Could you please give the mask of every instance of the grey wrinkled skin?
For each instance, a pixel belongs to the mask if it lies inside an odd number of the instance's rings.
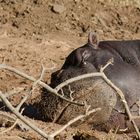
[[[71,88],[72,91],[76,91],[73,94],[74,99],[78,101],[82,101],[82,102],[86,101],[88,105],[91,105],[91,109],[95,108],[100,107],[102,110],[95,113],[86,118],[86,123],[91,124],[95,126],[102,123],[106,122],[109,118],[111,114],[112,110],[116,103],[117,99],[116,95],[113,89],[107,85],[102,78],[96,77],[92,77],[94,78],[89,78],[70,84]],[[43,90],[42,94],[41,107],[41,111],[43,115],[46,120],[54,120],[55,118],[66,105],[68,103],[58,97],[49,93]],[[79,73],[82,74],[94,72],[96,71],[94,67],[89,63],[87,63],[79,67],[69,67],[71,68],[63,70],[62,72],[58,71],[52,74],[51,85],[53,88],[57,86],[60,83],[68,79],[79,75]],[[85,109],[83,106],[73,105],[75,104],[71,104],[64,110],[63,115],[59,118],[58,123],[64,124],[65,123],[79,115],[85,113]],[[63,90],[65,95],[65,97],[69,98],[69,89],[67,85]],[[80,123],[76,123],[73,125],[77,125]]]

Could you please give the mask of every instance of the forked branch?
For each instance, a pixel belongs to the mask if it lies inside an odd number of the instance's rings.
[[[4,69],[12,72],[20,76],[29,80],[33,82],[36,82],[37,81],[37,84],[43,87],[53,94],[54,94],[59,97],[66,101],[71,103],[72,104],[81,105],[79,106],[84,106],[84,104],[72,101],[66,98],[58,93],[57,90],[54,89],[50,87],[50,86],[43,82],[39,80],[40,81],[38,81],[33,77],[26,74],[12,67],[5,64],[0,64],[0,69]]]

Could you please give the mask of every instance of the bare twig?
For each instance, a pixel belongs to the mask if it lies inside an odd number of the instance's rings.
[[[29,93],[28,95],[27,93],[21,101],[16,108],[17,110],[18,111],[19,111],[21,107],[24,103],[29,97]]]
[[[73,95],[74,91],[71,90],[71,86],[69,84],[69,88],[70,96],[71,101],[74,101],[74,99],[72,95]]]
[[[2,100],[6,105],[18,118],[19,119],[22,121],[36,132],[45,138],[47,138],[49,140],[54,140],[54,137],[60,133],[64,130],[69,126],[75,122],[91,114],[92,113],[96,112],[97,111],[102,110],[99,108],[97,108],[87,112],[87,110],[85,115],[81,115],[75,118],[70,121],[60,129],[49,135],[47,134],[43,131],[37,127],[32,123],[24,118],[11,104],[2,93],[0,90],[0,97]],[[17,123],[16,121],[15,123]]]
[[[11,123],[9,124],[13,124],[17,119],[17,117],[15,115],[11,114],[9,114],[9,112],[0,111],[0,121],[1,125],[6,124],[8,123],[8,125],[10,121]],[[27,130],[30,128],[28,126],[23,123],[19,120],[17,124],[21,130]]]
[[[1,139],[4,140],[9,140],[7,139],[12,140],[13,139],[14,140],[18,140],[16,139],[21,140],[28,140],[26,139],[25,139],[19,136],[14,135],[14,136],[3,135],[2,137],[1,135]]]
[[[105,66],[101,66],[100,70],[101,74],[109,65],[113,65],[114,59],[112,57],[106,64]]]
[[[140,98],[136,103],[137,107],[138,105],[139,110],[138,115],[140,115]]]
[[[43,62],[41,65],[42,69],[40,77],[38,80],[41,80],[39,81],[43,80],[43,78],[47,69],[44,67]]]
[[[18,75],[27,79],[33,82],[36,82],[37,80],[35,78],[28,75],[16,69],[5,64],[0,64],[0,69],[4,69],[12,72],[17,74]],[[76,102],[75,100],[75,102],[68,99],[60,95],[57,91],[57,90],[54,89],[49,86],[43,82],[42,81],[38,81],[37,84],[38,84],[46,89],[50,92],[56,95],[62,99],[66,101],[71,103],[72,104],[81,105],[79,106],[84,106],[84,104]]]
[[[68,103],[58,112],[60,113],[56,115],[53,121],[53,123],[55,123],[59,120],[61,116],[69,105],[71,104],[69,103]],[[73,91],[72,91],[70,86],[69,84],[70,97],[71,101],[74,101],[74,97],[73,99],[72,94],[75,92]],[[64,94],[63,89],[60,89],[63,96],[64,96]]]
[[[0,132],[0,134],[2,134],[7,132],[11,130],[15,127],[18,122],[18,119],[16,119],[16,120],[12,126],[8,128],[3,131]]]
[[[60,89],[62,97],[63,95],[64,97],[64,93],[63,89]]]
[[[0,132],[0,134],[6,133],[7,132],[11,130],[18,124],[19,120],[20,119],[16,119],[14,123],[11,127],[8,128],[3,131]],[[20,113],[21,115],[23,113],[24,109],[22,109]]]
[[[110,81],[104,73],[104,68],[105,67],[101,68],[100,72],[101,72],[103,78],[107,83],[109,85],[115,90],[121,99],[122,102],[124,106],[127,113],[129,119],[133,125],[137,134],[139,139],[140,139],[140,133],[138,128],[132,116],[128,105],[124,95],[122,91],[115,85],[111,82],[111,79]],[[110,62],[107,63],[107,65],[112,64],[111,60]]]
[[[21,107],[32,94],[35,89],[35,88],[38,83],[38,82],[42,80],[46,69],[45,68],[43,64],[42,65],[42,71],[40,76],[39,79],[34,82],[33,83],[31,89],[28,94],[27,93],[21,101],[20,104],[16,107],[17,111],[19,111]]]
[[[91,105],[88,105],[86,101],[84,102],[86,110],[86,115],[87,113],[91,107]]]
[[[10,121],[11,122],[12,122],[16,121],[16,117],[3,111],[0,111],[0,115],[1,117],[6,119]]]
[[[32,123],[27,120],[16,110],[6,98],[4,95],[5,94],[2,94],[1,90],[0,92],[0,97],[2,100],[11,111],[22,121],[31,128],[45,138],[49,138],[49,135],[48,135],[40,129],[37,127]]]
[[[140,116],[132,116],[132,119],[140,119]]]
[[[56,87],[55,90],[58,91],[65,86],[71,83],[84,79],[92,77],[102,77],[102,74],[100,72],[96,72],[94,73],[90,73],[77,76],[78,77],[71,78],[63,82]]]
[[[96,108],[89,111],[86,111],[86,114],[78,116],[75,118],[71,120],[65,125],[60,129],[59,130],[54,132],[55,133],[50,134],[50,136],[54,138],[54,137],[63,131],[69,126],[77,121],[82,119],[93,113],[101,110],[101,108]]]

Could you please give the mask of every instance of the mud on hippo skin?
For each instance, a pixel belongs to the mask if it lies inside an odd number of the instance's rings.
[[[70,85],[72,91],[76,91],[73,93],[73,97],[79,101],[86,101],[89,106],[90,104],[92,109],[94,108],[101,107],[103,111],[95,112],[97,113],[91,115],[89,121],[88,119],[88,123],[92,123],[97,124],[104,122],[109,119],[112,110],[116,103],[116,94],[115,94],[113,89],[106,84],[101,78],[93,77],[95,78],[89,78],[75,82],[71,84]],[[52,94],[42,92],[42,101],[41,99],[42,104],[41,111],[43,115],[46,119],[53,120],[60,112],[67,103],[63,100]],[[68,69],[66,69],[60,73],[57,71],[56,73],[52,74],[51,85],[53,87],[55,87],[60,83],[68,79],[79,75],[79,73],[82,74],[88,73],[95,72],[95,68],[89,63],[87,63],[87,64],[80,67],[72,67]],[[83,114],[85,113],[85,109],[83,106],[73,105],[75,104],[70,104],[63,113],[61,117],[58,121],[58,123],[65,123],[67,122],[78,115]],[[69,98],[70,96],[69,89],[67,85],[63,90],[65,95],[65,97]]]

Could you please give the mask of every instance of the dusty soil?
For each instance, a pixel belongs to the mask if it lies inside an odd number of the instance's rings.
[[[9,65],[14,67],[36,78],[39,78],[41,71],[41,64],[48,68],[43,79],[49,83],[51,73],[56,70],[60,68],[63,63],[66,56],[74,49],[80,46],[85,43],[87,39],[87,35],[89,31],[95,31],[98,33],[100,40],[114,40],[118,39],[122,40],[129,39],[140,39],[140,2],[137,0],[128,1],[126,0],[118,2],[114,0],[66,0],[68,1],[60,0],[13,0],[0,0],[0,63],[4,62]],[[0,73],[0,90],[4,93],[8,93],[14,89],[23,87],[25,90],[21,94],[15,95],[10,99],[13,105],[17,105],[22,97],[26,92],[26,90],[30,88],[32,84],[31,82],[14,74],[7,71],[1,70]],[[75,133],[85,134],[89,137],[82,138],[85,139],[95,139],[88,136],[94,136],[100,139],[107,139],[109,134],[102,132],[93,131],[88,127],[89,131],[84,131],[86,126],[82,126],[76,129],[72,128],[67,129],[58,139],[73,139],[72,137]],[[15,128],[13,130],[2,135],[2,140],[13,139],[41,139],[41,137],[32,131],[26,132],[22,132]],[[59,128],[60,126],[56,124],[48,123],[36,120],[34,120],[36,124],[40,127],[45,130]],[[34,102],[40,94],[39,88],[37,88],[31,98],[28,102]],[[124,134],[120,134],[118,139],[132,139],[129,137]],[[54,63],[55,67],[53,70],[49,69]],[[3,130],[3,127],[0,129]]]

